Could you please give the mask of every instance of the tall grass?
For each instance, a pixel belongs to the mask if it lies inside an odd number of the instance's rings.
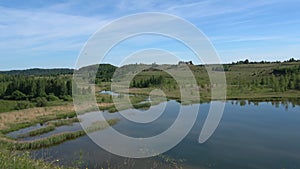
[[[76,117],[74,118],[64,119],[56,120],[58,121],[53,121],[52,120],[51,125],[54,125],[56,127],[67,125],[73,124],[73,123],[81,121]]]
[[[64,113],[58,114],[55,116],[45,116],[39,117],[36,119],[29,122],[29,121],[19,123],[15,123],[9,124],[9,128],[1,130],[0,132],[4,134],[18,130],[24,128],[29,127],[35,125],[39,123],[44,123],[52,120],[63,119],[70,119],[76,117],[76,112],[70,112],[68,113]]]
[[[44,127],[34,130],[33,130],[29,132],[24,134],[18,135],[18,138],[31,137],[39,135],[50,132],[51,131],[55,130],[55,126],[51,125],[47,125],[49,126]]]
[[[21,150],[38,149],[47,147],[59,144],[68,140],[75,139],[82,136],[86,135],[86,133],[83,129],[78,131],[70,132],[65,132],[53,135],[48,137],[30,141],[19,141],[8,139],[0,139],[1,142],[6,145],[12,150]],[[88,132],[92,132],[105,129],[105,128],[109,127],[109,125],[112,125],[116,124],[119,120],[120,119],[112,119],[107,121],[107,123],[106,123],[102,121],[94,124],[90,126],[87,130]]]
[[[113,119],[109,120],[105,121],[107,122],[103,121],[97,121],[91,124],[91,126],[87,127],[86,131],[87,133],[91,133],[97,131],[102,130],[117,123],[120,120],[118,119]]]
[[[21,154],[16,152],[7,150],[3,148],[0,148],[0,168],[3,169],[67,169],[64,167],[56,166],[50,163],[46,163],[45,161],[39,160],[35,160],[30,158],[30,156],[28,152],[22,153]]]
[[[15,150],[25,150],[34,149],[38,149],[51,146],[54,145],[64,142],[68,140],[74,139],[79,137],[85,135],[85,132],[82,130],[78,131],[72,132],[67,132],[54,135],[53,135],[49,137],[31,141],[11,141],[7,142],[10,149]]]

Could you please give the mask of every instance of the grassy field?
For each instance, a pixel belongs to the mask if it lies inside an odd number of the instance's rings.
[[[126,92],[126,88],[119,87],[128,85],[128,79],[132,78],[130,85],[129,94],[149,95],[150,92],[155,89],[161,89],[168,98],[173,99],[180,100],[181,94],[179,89],[193,91],[199,90],[201,101],[209,101],[211,98],[211,88],[219,84],[210,81],[207,70],[211,70],[211,74],[217,77],[222,74],[218,65],[201,66],[197,65],[188,65],[184,66],[180,65],[164,65],[153,67],[149,65],[130,65],[119,68],[121,73],[114,78],[113,89],[118,92]],[[281,62],[283,63],[254,64],[234,64],[224,65],[226,68],[225,72],[226,80],[226,99],[253,99],[268,100],[273,99],[275,100],[289,98],[300,98],[300,74],[298,73],[300,68],[300,62]],[[186,74],[186,69],[190,69],[195,77],[198,86],[191,85],[188,81],[184,81]],[[164,71],[157,70],[162,69],[171,72],[175,72],[176,78],[183,79],[181,83],[176,82],[172,76]],[[294,69],[295,73],[291,73],[275,74],[276,71],[281,69],[285,69],[289,70]],[[110,83],[104,83],[99,85],[98,89],[103,89],[110,90]],[[135,75],[134,75],[136,71],[142,69],[147,69]],[[189,97],[193,100],[194,95],[192,91]],[[97,101],[103,101],[98,97]],[[111,102],[110,98],[102,100],[107,100]],[[273,84],[278,82],[277,86]]]

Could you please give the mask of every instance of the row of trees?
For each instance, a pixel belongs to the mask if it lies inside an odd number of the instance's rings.
[[[232,82],[232,85],[237,85],[241,88],[246,88],[244,87],[253,88],[271,88],[273,91],[278,92],[283,92],[289,90],[300,90],[300,74],[292,73],[294,74],[275,75],[273,74],[269,76],[265,76],[256,78],[250,81],[236,80]]]
[[[0,85],[0,98],[3,99],[22,100],[31,99],[39,97],[53,96],[52,97],[64,98],[67,96],[71,96],[72,94],[72,85],[71,78],[63,76],[61,77],[42,77],[24,76],[6,75],[1,77],[0,80],[1,80]]]
[[[296,74],[300,74],[300,64],[299,66],[287,67],[278,68],[274,69],[272,73],[276,75],[285,75],[290,74],[288,75]]]
[[[256,62],[257,61],[251,62],[247,59],[246,59],[243,61],[232,62],[232,65],[239,64],[262,64],[277,63],[281,63],[280,61],[276,61],[272,62],[268,61],[264,61]],[[293,58],[291,58],[288,60],[282,62],[300,62],[300,60],[297,60]]]
[[[281,92],[289,90],[300,90],[300,74],[286,74],[284,75],[278,76],[272,75],[271,79],[272,77],[271,84],[268,80],[266,83],[266,80],[262,81],[261,85],[267,83],[268,86],[272,87],[273,90],[277,92],[281,91]]]
[[[138,79],[133,79],[130,85],[130,87],[141,88],[146,88],[148,87],[161,85],[163,82],[163,77],[161,76],[156,76],[152,75],[151,77],[145,77]]]

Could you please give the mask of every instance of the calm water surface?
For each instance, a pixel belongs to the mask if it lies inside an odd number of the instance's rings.
[[[196,123],[186,138],[174,148],[164,154],[164,156],[177,161],[178,165],[188,169],[257,169],[293,169],[300,168],[300,107],[291,104],[283,105],[280,104],[276,106],[266,102],[261,102],[257,105],[247,103],[242,106],[239,102],[233,101],[227,101],[224,113],[220,124],[213,136],[208,141],[203,144],[198,144],[198,138],[209,109],[210,103],[205,103],[200,105],[199,114]],[[37,158],[43,158],[52,162],[59,158],[58,164],[65,165],[74,165],[91,168],[98,168],[102,167],[143,169],[151,168],[168,168],[169,164],[161,156],[157,157],[142,159],[128,159],[111,154],[100,148],[91,140],[86,135],[77,139],[69,141],[53,147],[32,151],[33,156]],[[165,111],[161,117],[155,121],[148,124],[139,124],[131,122],[123,118],[117,113],[111,113],[103,112],[107,118],[120,118],[121,120],[113,127],[117,130],[129,136],[138,137],[150,137],[165,131],[174,121],[177,116],[179,110],[180,104],[174,101],[168,101]],[[152,106],[149,110],[154,111],[161,105]],[[64,131],[72,130],[72,128],[65,127]],[[191,107],[196,105],[186,105],[186,107]],[[78,129],[77,123],[74,127]],[[131,110],[126,110],[129,114]],[[98,132],[106,132],[104,130]]]

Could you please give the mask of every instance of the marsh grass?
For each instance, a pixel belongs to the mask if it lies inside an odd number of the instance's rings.
[[[6,133],[30,126],[39,123],[43,123],[47,121],[58,119],[60,119],[64,117],[68,117],[70,118],[76,116],[73,105],[65,105],[63,106],[44,107],[25,109],[26,110],[12,111],[13,112],[0,113],[0,130],[2,133]]]
[[[38,149],[47,147],[59,144],[69,140],[75,139],[82,136],[86,135],[86,133],[83,129],[78,131],[70,132],[65,132],[53,135],[48,137],[30,141],[18,141],[2,137],[2,139],[0,136],[0,141],[12,150],[25,150]],[[100,121],[95,123],[88,127],[87,132],[93,132],[105,129],[106,128],[117,123],[120,119],[111,119],[106,121],[108,122]],[[45,132],[48,130],[39,130],[38,128],[38,130],[34,132],[34,134],[39,133]]]
[[[69,119],[73,119],[76,115],[76,113],[74,112],[68,112],[70,113],[57,114],[59,115],[51,116],[50,115],[38,117],[35,119],[31,121],[27,121],[18,123],[6,123],[7,128],[0,130],[1,133],[6,134],[10,132],[11,132],[24,128],[29,127],[35,125],[39,123],[45,123],[52,120],[63,119],[67,118]],[[67,123],[73,120],[68,121],[68,120],[64,122]]]
[[[133,104],[133,107],[136,109],[149,109],[151,107],[151,103],[141,103],[139,104]]]
[[[32,137],[35,136],[50,132],[51,131],[55,130],[55,126],[51,125],[48,125],[48,126],[33,130],[27,133],[18,135],[18,138]]]
[[[67,125],[70,125],[76,122],[80,122],[80,120],[76,117],[73,118],[63,119],[62,119],[55,121],[50,122],[50,124],[55,126],[56,127]]]
[[[103,121],[98,121],[94,122],[89,126],[87,127],[86,131],[87,133],[91,133],[97,131],[102,130],[117,123],[120,120],[116,118],[117,119],[112,119],[105,121],[107,122]]]
[[[18,152],[1,149],[0,152],[0,168],[3,169],[65,169],[67,168],[63,167],[56,166],[50,163],[48,163],[42,160],[35,160],[30,158],[29,152],[20,153]]]
[[[70,132],[66,132],[53,135],[49,137],[35,140],[31,141],[7,141],[8,145],[8,147],[12,150],[23,150],[38,149],[47,147],[59,144],[68,140],[74,139],[79,137],[85,135],[85,132],[81,130],[80,131]]]

